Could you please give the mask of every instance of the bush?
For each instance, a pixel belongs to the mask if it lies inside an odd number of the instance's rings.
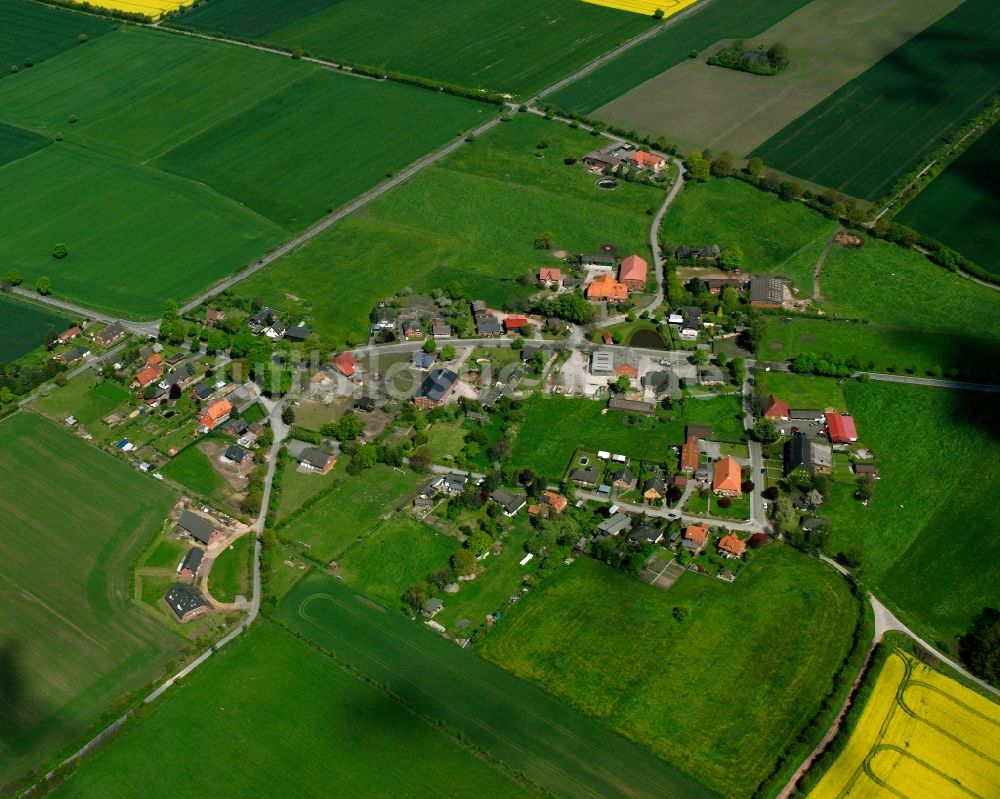
[[[717,499],[717,505],[721,508],[727,508],[731,507],[732,503],[732,498],[728,496],[722,496]]]

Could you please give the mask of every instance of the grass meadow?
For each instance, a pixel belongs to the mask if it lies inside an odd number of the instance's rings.
[[[554,697],[441,638],[399,614],[383,610],[332,577],[314,572],[302,580],[280,604],[277,619],[350,666],[406,698],[423,715],[441,720],[475,746],[501,760],[560,799],[614,799],[650,795],[682,796],[697,799],[717,796],[686,775]]]
[[[995,223],[1000,216],[1000,204],[994,188],[1000,173],[1000,126],[995,125],[951,164],[896,215],[896,220],[944,243],[994,273],[1000,273],[1000,227]]]
[[[1000,19],[991,0],[969,0],[901,46],[758,147],[755,153],[770,166],[863,199],[874,200],[885,194],[899,178],[913,168],[925,155],[942,145],[947,135],[977,113],[1000,88],[1000,78],[993,66],[1000,37]]]
[[[832,408],[845,412],[847,407],[841,381],[833,378],[794,374],[783,372],[767,372],[758,368],[754,374],[755,380],[768,394],[773,393],[780,399],[788,402],[791,408],[824,410]]]
[[[833,520],[832,552],[861,547],[864,576],[877,594],[911,625],[948,650],[955,651],[955,637],[965,632],[971,619],[987,605],[996,607],[1000,599],[1000,543],[992,533],[992,511],[1000,500],[1000,488],[994,474],[1000,455],[994,398],[989,394],[894,384],[848,382],[844,387],[850,413],[855,417],[860,441],[873,452],[882,477],[867,508],[853,498],[854,480],[837,483],[822,512]]]
[[[72,325],[73,320],[53,312],[43,306],[22,302],[7,296],[0,295],[0,363],[9,363],[31,352],[45,343],[45,335],[49,332],[60,333]]]
[[[240,537],[215,558],[209,577],[209,591],[214,598],[221,602],[232,602],[238,594],[249,597],[251,558],[253,554],[255,537],[251,532]]]
[[[565,166],[563,158],[579,158],[596,145],[591,136],[536,117],[521,114],[473,142],[256,275],[236,289],[246,296],[259,295],[292,313],[308,313],[316,329],[331,340],[343,341],[348,334],[365,335],[369,325],[368,314],[377,301],[407,286],[422,292],[457,281],[467,292],[498,306],[535,290],[516,281],[527,271],[558,262],[550,254],[534,249],[534,238],[545,230],[554,233],[554,248],[572,253],[588,252],[607,241],[616,245],[622,253],[637,252],[648,258],[648,210],[662,202],[662,189],[627,183],[614,192],[601,192],[580,165]],[[378,281],[356,279],[358,264],[377,265]],[[328,296],[337,296],[337,304],[324,301]],[[549,147],[539,150],[536,145],[545,140]],[[290,292],[305,302],[288,299]]]
[[[204,497],[221,501],[225,499],[228,493],[226,481],[213,466],[207,454],[196,444],[191,444],[176,455],[159,470],[163,476]]]
[[[31,69],[38,71],[44,61],[65,51],[74,48],[86,46],[89,42],[79,43],[79,36],[84,33],[91,41],[114,29],[115,23],[107,19],[61,10],[20,0],[0,0],[0,64],[4,65],[0,77],[11,74],[10,66],[17,66],[24,70],[26,61],[30,59],[35,66]]]
[[[430,7],[420,0],[392,0],[378,4],[357,0],[295,0],[276,10],[267,0],[217,0],[176,18],[176,24],[289,46],[300,46],[313,55],[417,75],[464,86],[526,96],[563,77],[622,42],[650,28],[651,18],[607,9],[574,0],[552,0],[542,4],[529,0],[441,0]]]
[[[790,279],[804,297],[811,294],[813,269],[826,243],[838,225],[799,203],[789,203],[740,181],[731,179],[711,179],[705,184],[688,183],[665,215],[660,232],[661,240],[675,246],[682,244],[697,246],[716,243],[721,247],[738,244],[744,251],[744,268],[750,272],[777,275]]]
[[[344,795],[387,799],[398,797],[437,799],[476,795],[513,799],[523,799],[530,794],[397,701],[345,671],[322,654],[268,621],[259,621],[250,632],[221,651],[157,703],[148,719],[127,729],[65,783],[56,797],[128,796],[173,797],[321,796],[333,786]],[[213,757],[191,770],[191,745],[212,750]],[[252,768],[231,768],[236,761],[252,764]]]
[[[101,438],[100,421],[111,413],[132,396],[129,391],[116,382],[108,380],[102,381],[92,370],[87,370],[61,387],[33,401],[30,407],[55,421],[60,422],[70,415],[74,415],[81,426],[97,438]]]
[[[160,528],[175,498],[170,490],[37,415],[21,412],[0,422],[0,512],[5,520],[0,546],[0,589],[4,597],[4,611],[0,619],[0,659],[4,664],[4,690],[0,696],[4,722],[0,727],[0,783],[15,778],[76,739],[119,697],[161,673],[164,663],[174,657],[182,641],[128,601],[130,564]]]
[[[49,145],[53,142],[46,137],[17,127],[0,123],[0,166],[17,160]]]
[[[725,796],[748,796],[771,770],[776,758],[815,712],[822,695],[829,690],[833,673],[848,651],[856,617],[855,606],[847,585],[830,568],[774,543],[760,552],[732,585],[700,575],[686,574],[667,593],[591,560],[581,558],[523,599],[483,641],[483,657],[538,685],[632,739]],[[687,609],[687,616],[678,623],[673,614],[675,606]],[[808,618],[808,631],[799,625]]]

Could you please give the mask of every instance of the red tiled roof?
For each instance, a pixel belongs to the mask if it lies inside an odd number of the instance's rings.
[[[136,380],[139,384],[140,388],[144,388],[156,380],[161,375],[161,370],[154,366],[148,366],[140,370],[136,375]]]
[[[625,375],[632,379],[638,379],[638,371],[636,367],[626,363],[624,363],[614,368],[614,372],[616,376]]]
[[[67,339],[72,338],[78,335],[83,331],[77,326],[72,326],[61,334],[59,338],[63,340]]]
[[[339,371],[347,377],[352,377],[355,371],[357,364],[356,360],[351,353],[346,352],[339,355],[333,359],[333,363],[337,367]]]
[[[227,416],[232,412],[232,406],[228,399],[221,399],[205,408],[200,415],[199,419],[203,425],[210,428]]]
[[[568,501],[566,497],[558,493],[547,490],[542,492],[542,500],[553,508],[557,512],[562,512],[567,507]]]
[[[633,281],[644,284],[646,282],[648,265],[646,261],[637,255],[633,254],[625,258],[621,263],[619,269],[619,280],[623,282],[629,281]]]
[[[728,456],[717,461],[714,467],[713,487],[713,491],[726,491],[741,492],[741,468],[738,462],[732,456]]]
[[[562,277],[560,268],[541,268],[539,275],[539,280],[544,281],[551,281],[555,282],[560,281]]]
[[[513,329],[518,329],[527,325],[529,320],[526,317],[518,315],[510,316],[505,319],[503,323],[506,330],[509,331]]]
[[[625,284],[618,281],[609,272],[594,279],[586,288],[586,298],[592,300],[598,300],[609,299],[615,301],[625,301],[628,297],[628,288]]]
[[[729,533],[719,541],[718,548],[723,551],[738,557],[743,555],[746,549],[746,543],[738,538],[734,533]]]
[[[768,398],[769,407],[764,413],[765,418],[778,419],[789,417],[790,407],[788,403],[779,399],[772,393]]]
[[[681,451],[681,469],[687,469],[694,470],[698,468],[699,460],[699,450],[697,437],[689,434]]]
[[[694,542],[699,545],[703,545],[707,540],[709,529],[707,524],[689,524],[684,533],[684,538]]]
[[[640,166],[653,167],[664,162],[664,159],[645,151],[640,150],[629,157],[628,160]]]
[[[147,366],[155,366],[163,362],[163,357],[158,353],[154,353],[148,357],[146,361]]]
[[[826,413],[825,418],[828,429],[829,439],[834,443],[854,443],[858,438],[854,421],[851,416],[837,413]]]

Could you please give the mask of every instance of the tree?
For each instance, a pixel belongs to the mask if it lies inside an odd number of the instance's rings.
[[[1000,611],[991,607],[985,607],[973,621],[972,627],[959,641],[959,653],[962,660],[973,673],[994,684],[1000,684]]]
[[[351,412],[347,412],[336,425],[335,436],[342,441],[347,441],[356,440],[364,429],[364,421],[357,415]]]
[[[410,455],[409,460],[410,466],[416,471],[421,472],[425,472],[429,471],[430,465],[433,459],[433,454],[428,446],[420,446]]]
[[[281,416],[282,422],[287,425],[294,425],[296,416],[294,408],[289,404],[285,404],[282,409]]]
[[[745,361],[743,357],[739,356],[735,356],[730,363],[729,366],[733,381],[738,385],[742,385],[745,378]]]
[[[556,235],[548,230],[537,235],[534,241],[534,248],[542,250],[550,250],[553,244]]]
[[[476,558],[471,550],[463,548],[456,551],[451,557],[451,566],[459,575],[466,576],[471,574],[476,570],[477,564]]]
[[[169,399],[175,401],[181,398],[182,390],[179,383],[174,383],[170,385],[168,395]]]
[[[857,482],[858,488],[855,495],[857,499],[867,502],[873,497],[874,489],[874,481],[871,477],[866,475],[859,478]]]
[[[3,280],[13,286],[19,286],[23,281],[23,275],[15,268],[10,268],[7,272]]]
[[[690,154],[685,163],[689,177],[692,181],[705,183],[708,179],[710,174],[710,166],[709,162],[697,154]]]
[[[441,349],[440,358],[444,361],[450,361],[454,359],[456,355],[456,351],[454,346],[450,345],[447,345]]]
[[[665,13],[663,9],[657,8],[653,13],[653,18],[659,20],[663,18]]]
[[[52,255],[56,260],[65,258],[68,254],[68,250],[67,246],[63,243],[56,243],[53,247]]]
[[[401,598],[403,602],[417,612],[421,611],[429,597],[428,587],[426,583],[422,581],[418,581],[405,590]]]
[[[721,268],[731,271],[739,269],[743,265],[744,255],[741,246],[733,244],[722,249],[718,257],[717,262]]]
[[[422,347],[423,352],[427,354],[431,354],[435,352],[437,347],[436,341],[432,338],[428,338],[424,343]]]
[[[766,333],[766,323],[760,314],[755,313],[750,316],[747,322],[744,332],[744,338],[748,348],[755,352],[758,351]]]
[[[362,468],[365,469],[373,467],[377,461],[378,451],[376,446],[372,444],[361,444],[355,451],[352,461]]]
[[[477,530],[468,536],[466,543],[469,549],[477,558],[489,552],[493,544],[493,538],[482,530]]]
[[[178,303],[172,299],[167,299],[164,303],[161,319],[165,322],[169,322],[176,321],[179,317],[179,310]]]
[[[824,500],[823,494],[816,489],[812,489],[804,497],[806,502],[812,505],[817,506],[822,504]]]
[[[615,389],[618,393],[627,393],[631,388],[631,382],[628,376],[623,374],[616,379],[613,384]]]
[[[776,70],[786,68],[789,63],[790,54],[788,46],[780,41],[771,46],[767,52],[767,57],[771,64]]]
[[[710,170],[713,175],[721,177],[726,177],[732,174],[734,166],[732,154],[724,152],[712,160]]]
[[[50,295],[53,289],[52,282],[50,278],[46,276],[42,276],[37,279],[35,286],[37,293],[44,295]]]
[[[745,172],[752,177],[758,177],[761,173],[763,169],[763,163],[761,159],[757,157],[749,159],[745,168]]]
[[[773,509],[773,520],[780,533],[787,534],[791,533],[797,529],[795,511],[790,497],[786,495],[782,495],[775,502]]]
[[[699,366],[705,365],[708,361],[708,355],[705,350],[699,348],[695,350],[692,355],[692,359],[695,364]]]
[[[762,418],[755,422],[753,430],[755,438],[763,444],[768,445],[775,443],[779,437],[778,431],[773,421],[767,418]]]
[[[778,185],[779,195],[786,200],[800,199],[803,194],[803,189],[800,183],[796,181],[783,181]]]

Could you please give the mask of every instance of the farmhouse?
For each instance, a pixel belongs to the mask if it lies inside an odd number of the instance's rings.
[[[741,467],[733,456],[727,456],[716,462],[714,467],[712,487],[714,493],[719,496],[742,497],[741,481]]]
[[[626,530],[630,529],[632,520],[630,516],[622,512],[616,512],[598,525],[598,532],[605,536],[614,536]]]
[[[641,291],[645,286],[647,277],[648,265],[646,261],[636,254],[632,254],[625,258],[620,265],[618,278],[620,282],[627,286],[630,291]]]
[[[81,328],[78,326],[73,326],[61,333],[55,341],[58,344],[64,344],[81,334]]]
[[[732,559],[737,559],[743,556],[746,549],[746,543],[738,538],[734,533],[731,532],[718,541],[718,550],[720,555]]]
[[[682,546],[695,554],[699,554],[703,550],[708,539],[709,529],[707,524],[689,524],[685,530],[683,539]]]
[[[229,462],[237,465],[242,466],[252,461],[253,455],[250,451],[236,444],[232,444],[227,447],[223,457]]]
[[[353,355],[349,352],[345,352],[340,354],[333,359],[333,363],[335,367],[344,377],[351,378],[354,376],[357,367],[357,363]]]
[[[425,617],[432,618],[445,608],[443,601],[439,598],[433,597],[435,598],[429,598],[424,604],[422,611],[422,613]]]
[[[491,492],[490,499],[502,507],[505,516],[512,517],[516,515],[527,503],[527,497],[523,494],[514,494],[502,488],[498,488]]]
[[[445,368],[439,368],[431,371],[423,381],[417,394],[413,399],[414,404],[425,410],[429,410],[439,406],[444,402],[457,380],[457,374],[452,370]]]
[[[767,399],[768,406],[764,412],[763,417],[774,420],[788,420],[790,412],[789,406],[787,402],[778,399],[775,394],[770,394]]]
[[[693,472],[698,469],[700,461],[700,456],[698,440],[697,436],[689,432],[685,442],[681,449],[680,463],[680,467],[682,471],[689,473]]]
[[[647,389],[653,392],[655,399],[659,401],[668,398],[674,398],[681,395],[680,379],[672,369],[665,369],[647,372],[642,379],[642,385]]]
[[[632,380],[638,380],[638,370],[636,366],[628,363],[623,363],[618,365],[614,369],[614,375],[617,377],[625,376]]]
[[[336,457],[325,448],[312,446],[303,449],[299,456],[299,463],[305,470],[325,474],[331,470],[336,462]]]
[[[215,427],[228,419],[232,411],[232,406],[228,399],[221,399],[211,404],[204,409],[199,416],[199,423],[208,430],[214,429]]]
[[[196,576],[203,560],[204,551],[197,547],[190,547],[184,557],[177,570],[179,576],[191,579]]]
[[[126,328],[119,322],[115,322],[100,331],[94,336],[94,340],[98,345],[106,347],[114,343],[119,340],[127,334]]]
[[[189,510],[183,510],[177,525],[181,530],[195,540],[207,546],[213,543],[220,536],[220,531],[216,529],[213,521]]]
[[[547,287],[555,286],[561,288],[563,279],[561,269],[557,268],[544,267],[539,270],[538,282]]]
[[[439,319],[432,322],[432,336],[436,339],[448,338],[452,335],[451,326]]]
[[[606,169],[616,173],[622,163],[621,159],[611,154],[608,150],[614,149],[615,145],[611,145],[610,147],[603,150],[590,152],[583,156],[582,160],[584,164],[593,169],[602,171]]]
[[[60,361],[65,364],[70,364],[78,362],[90,354],[90,350],[84,346],[77,346],[65,351],[61,355],[57,356]]]
[[[749,285],[751,305],[757,307],[780,308],[784,299],[784,281],[780,279],[766,276],[752,276]]]
[[[185,623],[208,612],[211,608],[200,593],[192,586],[182,583],[175,583],[165,596],[165,601],[180,622]]]
[[[816,443],[812,441],[802,432],[796,432],[784,445],[784,475],[788,476],[798,471],[802,471],[812,475],[819,473],[828,474],[832,471],[832,452],[830,446]]]
[[[627,162],[638,171],[651,170],[655,173],[659,173],[666,167],[666,163],[665,159],[661,157],[639,149],[627,158]]]
[[[477,335],[488,337],[499,336],[502,332],[502,327],[500,322],[495,315],[488,313],[484,313],[476,316],[476,329]]]
[[[400,318],[400,327],[403,337],[409,340],[419,338],[423,335],[423,330],[419,319],[412,316],[408,316]]]
[[[612,274],[606,273],[596,278],[587,285],[585,293],[588,300],[597,301],[623,302],[628,299],[629,289],[625,284],[617,281]]]
[[[719,385],[724,385],[726,382],[726,377],[722,370],[717,367],[707,366],[699,370],[698,377],[699,384],[708,386]]]
[[[307,337],[312,334],[313,330],[305,325],[304,322],[300,322],[297,326],[291,327],[286,330],[284,336],[286,340],[292,341],[298,343],[304,342]]]
[[[835,413],[826,413],[825,417],[829,438],[832,443],[851,443],[856,442],[858,438],[854,421],[850,415]]]

